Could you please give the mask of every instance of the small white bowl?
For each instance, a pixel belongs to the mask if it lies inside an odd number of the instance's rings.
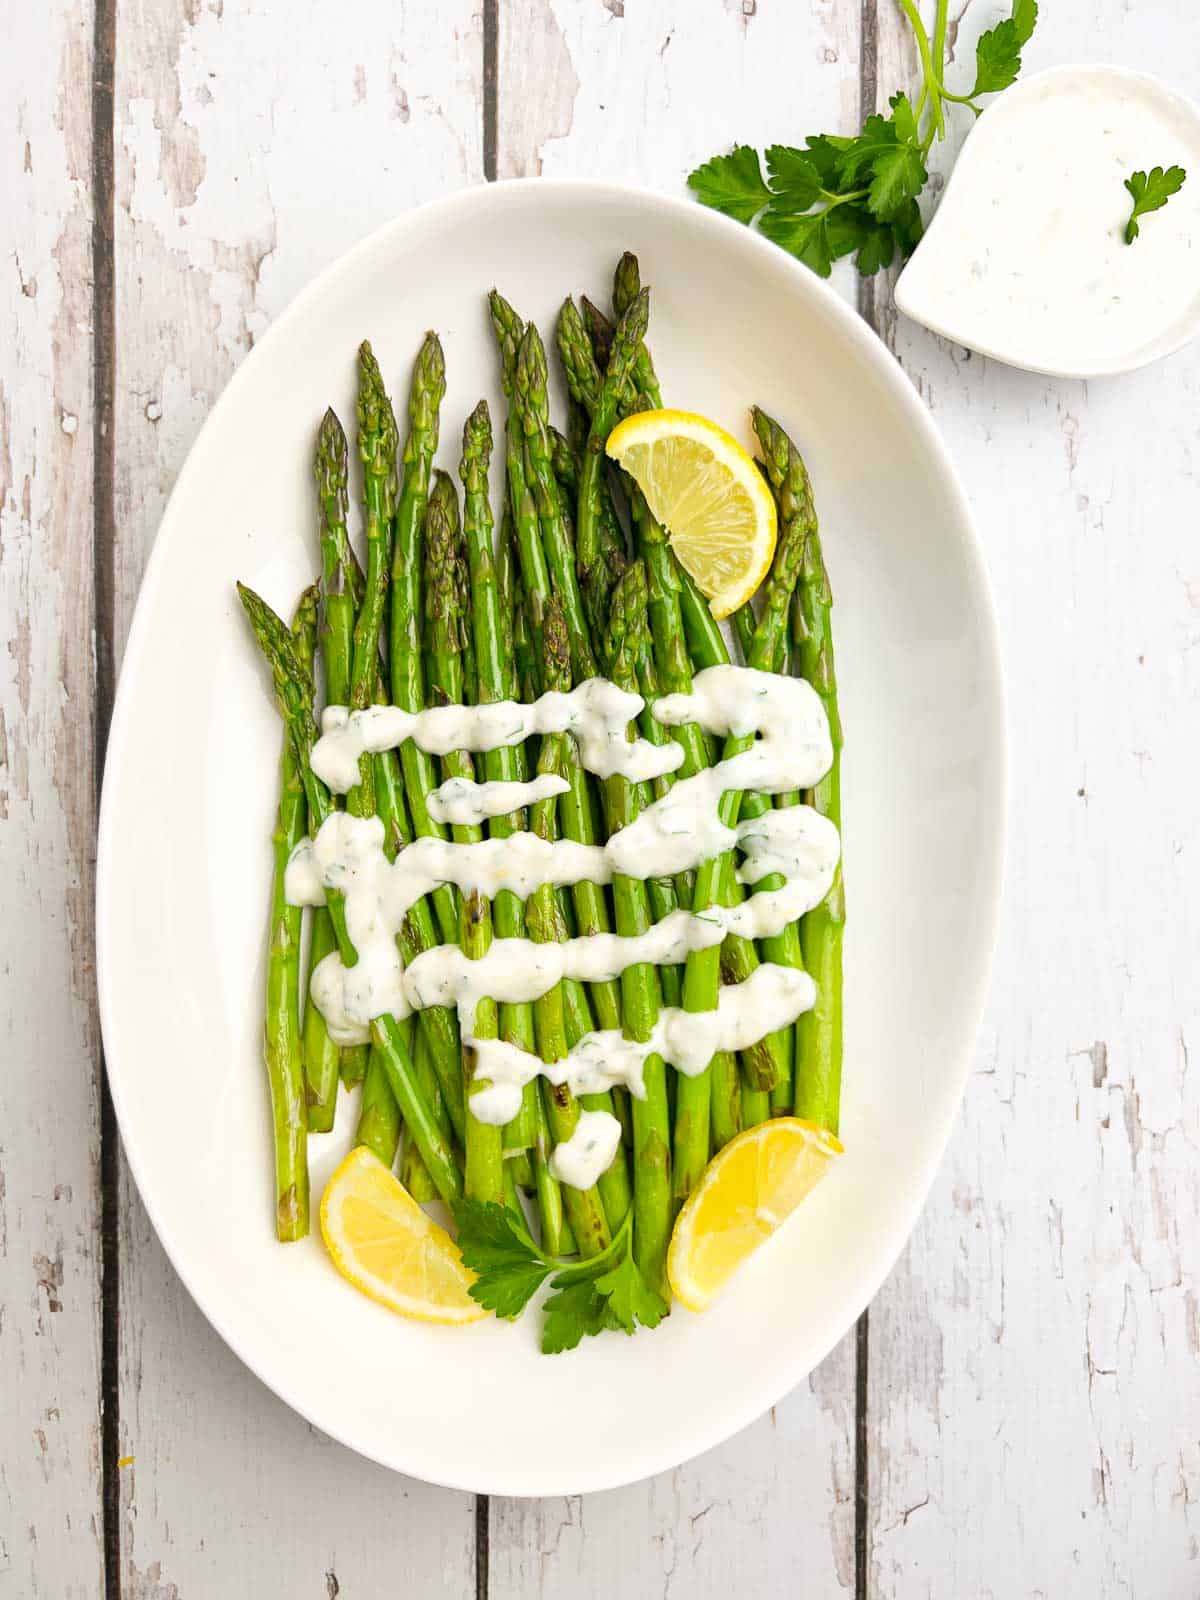
[[[938,334],[1002,362],[1039,373],[1086,378],[1131,371],[1181,348],[1200,330],[1200,107],[1148,75],[1113,66],[1063,65],[1038,73],[996,98],[967,138],[927,234],[897,281],[894,296],[897,309]],[[1165,208],[1143,217],[1138,240],[1127,246],[1123,236],[1132,202],[1123,182],[1133,171],[1182,164],[1189,178]]]

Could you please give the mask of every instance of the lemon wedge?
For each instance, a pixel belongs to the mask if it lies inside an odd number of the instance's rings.
[[[835,1135],[802,1118],[774,1118],[737,1136],[713,1160],[676,1220],[668,1255],[668,1275],[673,1294],[689,1309],[699,1312],[708,1306],[737,1267],[786,1220],[814,1188],[843,1147]]]
[[[777,516],[773,497],[753,459],[730,433],[701,415],[662,408],[630,416],[612,431],[606,451],[638,484],[653,515],[667,531],[676,556],[708,598],[714,618],[726,617],[751,597],[769,570],[776,543]]]
[[[330,1179],[321,1199],[320,1222],[323,1239],[339,1272],[359,1290],[400,1315],[428,1322],[460,1324],[481,1320],[488,1312],[467,1293],[475,1275],[463,1264],[456,1242],[420,1208],[393,1174],[375,1155],[361,1145],[348,1155]]]

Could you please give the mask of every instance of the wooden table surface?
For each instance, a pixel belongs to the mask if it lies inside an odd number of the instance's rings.
[[[489,178],[541,173],[630,179],[676,193],[694,162],[727,145],[850,127],[915,73],[893,0],[308,0],[53,0],[6,10],[3,53],[0,404],[0,1596],[184,1600],[311,1596],[668,1597],[1193,1597],[1200,1593],[1200,1121],[1196,1083],[1200,691],[1200,345],[1134,377],[1089,384],[1017,374],[945,344],[891,313],[889,283],[837,279],[903,362],[951,445],[975,503],[999,604],[1010,698],[1012,778],[1006,913],[986,1018],[951,1149],[910,1246],[856,1332],[784,1403],[722,1448],[648,1483],[582,1499],[490,1502],[391,1476],[318,1434],[259,1385],[204,1322],[164,1257],[125,1168],[104,1090],[93,973],[93,871],[98,777],[123,641],[166,495],[206,413],[257,336],[314,273],[375,225],[434,195]],[[1132,64],[1200,93],[1196,24],[1186,0],[1047,0],[1025,70],[1082,57]],[[957,50],[999,15],[998,0],[967,0]]]

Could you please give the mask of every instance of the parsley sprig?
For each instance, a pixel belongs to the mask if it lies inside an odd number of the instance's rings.
[[[963,104],[980,114],[979,97],[1010,87],[1021,70],[1021,51],[1033,33],[1038,11],[1036,0],[1013,0],[1011,15],[980,37],[976,50],[975,78],[969,94],[952,93],[945,84],[949,0],[937,0],[932,36],[926,29],[914,0],[898,0],[915,38],[924,78],[915,104],[902,92],[889,100],[890,115],[872,114],[856,136],[809,135],[803,149],[776,144],[765,150],[766,179],[757,150],[745,144],[696,168],[687,181],[703,202],[749,226],[757,220],[760,231],[823,277],[828,277],[834,260],[854,254],[859,272],[867,276],[911,253],[923,234],[918,199],[928,180],[927,158],[934,143],[945,135],[945,104]]]
[[[646,1281],[633,1256],[633,1212],[629,1212],[604,1251],[588,1260],[566,1261],[543,1253],[510,1208],[492,1203],[464,1199],[454,1207],[463,1262],[478,1275],[469,1292],[482,1305],[504,1318],[516,1318],[548,1278],[555,1292],[545,1301],[542,1346],[543,1353],[559,1353],[576,1347],[583,1338],[612,1328],[632,1335],[639,1324],[653,1329],[667,1314],[666,1303]]]
[[[1136,171],[1123,184],[1132,196],[1133,204],[1124,235],[1126,244],[1132,244],[1141,232],[1137,218],[1164,206],[1170,198],[1181,189],[1186,179],[1186,170],[1175,164],[1165,170],[1160,166],[1153,167],[1150,172]]]

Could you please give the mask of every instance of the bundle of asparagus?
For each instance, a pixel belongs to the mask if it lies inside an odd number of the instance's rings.
[[[545,1348],[566,1348],[584,1333],[657,1321],[669,1302],[666,1262],[673,1222],[710,1162],[740,1131],[791,1113],[836,1133],[840,1090],[842,882],[797,924],[756,943],[733,933],[671,967],[641,962],[594,982],[565,977],[535,1000],[482,999],[467,1030],[446,1004],[372,1020],[369,1048],[338,1034],[301,981],[301,911],[288,904],[284,880],[291,852],[341,805],[352,818],[379,818],[389,860],[415,839],[505,840],[520,832],[590,846],[616,835],[673,785],[746,748],[750,739],[717,741],[695,722],[668,729],[652,714],[659,697],[688,693],[695,673],[733,660],[725,636],[637,486],[605,460],[609,437],[620,420],[663,403],[646,339],[650,302],[632,254],[616,267],[611,318],[586,299],[562,305],[556,340],[571,400],[564,433],[551,426],[546,354],[539,333],[494,290],[489,299],[508,411],[502,437],[504,503],[496,540],[488,489],[494,432],[482,400],[464,426],[459,481],[434,468],[446,374],[437,334],[427,333],[412,371],[405,447],[371,346],[359,348],[358,450],[361,459],[365,570],[348,538],[347,439],[331,410],[318,429],[315,460],[322,574],[288,626],[249,588],[238,590],[271,673],[285,727],[268,968],[266,1059],[274,1114],[277,1236],[296,1240],[308,1231],[306,1135],[331,1129],[339,1085],[362,1085],[355,1141],[400,1173],[413,1199],[438,1197],[456,1209],[464,1261],[480,1274],[470,1292],[483,1305],[512,1316],[551,1273],[558,1291],[547,1308]],[[627,737],[680,745],[682,765],[648,782],[589,773],[569,730],[482,752],[427,753],[413,740],[361,759],[354,788],[335,797],[312,769],[318,658],[328,703],[351,707],[489,706],[567,690],[601,674],[643,702]],[[746,666],[808,679],[829,717],[834,764],[810,795],[723,793],[719,818],[728,828],[803,799],[838,824],[840,728],[830,626],[830,595],[808,477],[795,444],[757,407],[752,417],[778,516],[778,541],[758,605],[737,612],[732,631]],[[818,1000],[797,1022],[688,1076],[649,1053],[637,1098],[619,1088],[578,1096],[551,1071],[524,1084],[517,1113],[501,1128],[471,1111],[488,1082],[476,1074],[476,1048],[496,1040],[554,1066],[596,1028],[651,1042],[662,1005],[716,1011],[721,983],[744,983],[763,961],[813,974]],[[591,934],[636,937],[676,911],[734,906],[746,893],[731,849],[688,872],[536,887],[527,899],[442,882],[408,910],[398,941],[404,965],[440,945],[455,944],[475,962],[499,939],[551,944]],[[446,824],[431,797],[443,782],[515,784],[536,776],[555,779],[525,811]],[[623,1134],[611,1165],[587,1188],[565,1181],[555,1154],[595,1115],[616,1116]],[[358,960],[342,894],[333,886],[312,916],[309,965]],[[540,1244],[527,1225],[523,1197],[536,1215]],[[769,892],[783,880],[767,877],[748,892]]]

